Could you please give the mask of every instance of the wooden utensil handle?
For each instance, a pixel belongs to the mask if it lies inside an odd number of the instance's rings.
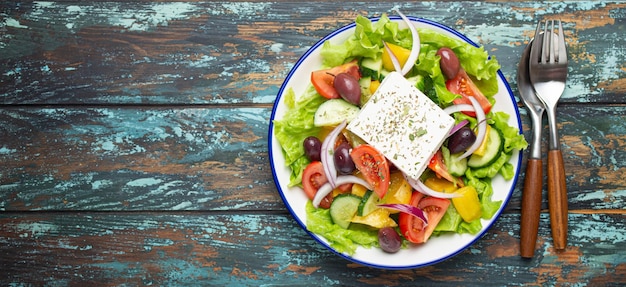
[[[532,258],[534,255],[539,223],[542,199],[542,182],[543,176],[541,159],[529,159],[527,164],[522,197],[520,237],[520,248],[521,256],[525,258]]]
[[[568,202],[566,182],[563,159],[561,150],[550,150],[548,154],[548,200],[551,223],[551,227],[554,247],[558,250],[566,249],[565,248],[567,244],[568,222]]]

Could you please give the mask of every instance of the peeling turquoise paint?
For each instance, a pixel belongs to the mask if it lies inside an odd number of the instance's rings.
[[[193,203],[189,201],[185,201],[185,202],[180,203],[172,207],[172,210],[185,210],[193,206]]]
[[[162,181],[158,179],[152,178],[140,178],[142,179],[137,179],[127,183],[127,186],[138,187],[152,186],[159,185]]]
[[[218,3],[217,6],[207,10],[206,12],[215,15],[228,14],[232,14],[236,16],[240,19],[249,19],[250,16],[258,15],[259,11],[271,11],[270,7],[274,4],[272,3],[249,3]]]
[[[5,146],[1,147],[0,148],[0,154],[5,155],[9,155],[16,152],[17,151],[16,149],[12,149],[8,148]]]
[[[599,190],[595,191],[590,191],[580,194],[574,198],[572,199],[575,200],[587,201],[590,200],[603,200],[606,198],[607,194],[602,191]]]
[[[21,233],[29,237],[38,237],[46,235],[49,235],[53,233],[57,234],[59,229],[57,225],[51,223],[41,222],[31,222],[27,223],[21,223],[14,227],[17,233]]]
[[[13,28],[26,29],[30,27],[20,24],[19,20],[18,20],[11,18],[5,18],[3,22],[0,22],[0,28],[3,27],[11,27]]]
[[[67,5],[63,3],[51,2],[40,2],[36,2],[31,13],[34,16],[42,16],[48,13],[64,13],[66,21],[65,25],[68,29],[74,30],[82,28],[81,24],[86,22],[87,18],[93,21],[106,21],[107,24],[113,26],[119,26],[130,31],[147,31],[158,26],[167,26],[169,21],[188,18],[190,13],[197,12],[197,7],[189,3],[155,3],[146,5],[143,11],[128,11],[119,3],[102,3],[106,5]]]

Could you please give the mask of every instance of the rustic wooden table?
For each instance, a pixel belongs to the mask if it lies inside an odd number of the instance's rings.
[[[441,1],[391,4],[384,1],[342,2],[330,1],[286,2],[270,2],[174,2],[18,1],[0,4],[0,286],[171,285],[381,285],[404,286],[427,285],[511,285],[618,286],[626,283],[626,12],[626,2],[582,1],[536,3],[532,1]],[[519,257],[520,180],[503,216],[481,240],[457,256],[433,266],[403,271],[378,270],[358,265],[334,255],[309,237],[291,217],[277,192],[268,160],[268,126],[272,106],[282,81],[298,58],[321,37],[353,20],[357,15],[378,16],[398,6],[404,13],[437,21],[463,32],[498,58],[516,95],[516,65],[539,20],[547,18],[564,19],[571,59],[567,87],[558,109],[569,194],[569,247],[561,253],[553,248],[545,202],[541,219],[536,257],[526,260]],[[524,107],[520,104],[525,136],[529,136],[529,120]]]

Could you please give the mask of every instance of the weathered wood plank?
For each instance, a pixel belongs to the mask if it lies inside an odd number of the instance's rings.
[[[466,251],[444,262],[425,268],[399,271],[377,270],[352,263],[333,254],[310,238],[287,214],[268,215],[229,213],[179,213],[175,214],[147,213],[112,214],[108,213],[59,213],[37,214],[27,213],[11,214],[1,213],[0,221],[0,265],[3,274],[0,278],[1,285],[40,285],[69,282],[73,285],[84,285],[105,282],[112,285],[217,285],[258,286],[277,283],[290,286],[316,284],[350,286],[378,285],[395,286],[437,285],[446,286],[487,284],[497,286],[521,285],[598,286],[617,286],[626,281],[626,219],[624,215],[570,215],[570,246],[565,252],[557,252],[552,248],[547,217],[542,217],[536,257],[531,260],[523,260],[518,253],[518,215],[507,214],[480,240]]]
[[[5,124],[0,129],[3,140],[0,147],[3,168],[0,172],[0,204],[2,210],[63,209],[126,210],[150,209],[154,210],[247,208],[258,209],[259,204],[276,209],[283,207],[275,190],[267,157],[267,133],[269,110],[257,108],[190,109],[146,108],[45,108],[41,109],[0,109],[0,117]]]
[[[620,1],[516,2],[435,1],[397,4],[371,1],[338,3],[331,1],[279,2],[199,1],[179,2],[124,1],[0,2],[0,258],[0,285],[18,286],[41,285],[251,285],[383,285],[404,286],[509,285],[621,286],[626,282],[625,147],[626,122],[625,27],[626,4]],[[570,199],[569,249],[556,253],[551,244],[548,213],[543,207],[536,258],[522,260],[518,253],[520,181],[503,216],[486,236],[460,255],[434,266],[414,270],[390,271],[371,269],[341,259],[312,240],[287,213],[274,186],[268,161],[267,129],[271,106],[284,76],[303,53],[320,38],[359,15],[376,16],[394,7],[406,13],[438,21],[466,34],[499,59],[515,93],[516,61],[540,19],[558,17],[565,20],[571,61],[568,84],[558,110]]]
[[[392,5],[383,3],[345,2],[330,9],[326,2],[285,2],[254,3],[208,2],[195,3],[185,2],[103,2],[99,4],[72,2],[1,3],[0,26],[0,102],[6,104],[101,104],[120,103],[184,104],[193,103],[272,103],[287,72],[304,52],[318,40],[335,29],[351,22],[357,15],[376,16],[391,10]],[[570,50],[570,73],[566,92],[562,99],[564,103],[596,102],[601,103],[624,103],[626,88],[624,70],[626,40],[622,36],[625,26],[626,4],[620,2],[586,1],[538,3],[532,1],[512,2],[488,2],[477,5],[470,1],[436,1],[398,5],[405,13],[441,22],[466,34],[500,60],[503,72],[515,88],[516,66],[523,47],[533,33],[537,19],[558,17],[567,20],[566,28]]]
[[[0,210],[176,210],[263,209],[280,210],[284,208],[273,181],[267,151],[270,108],[223,108],[205,107],[183,108],[133,107],[86,108],[1,108],[0,147]],[[626,131],[626,107],[565,106],[559,109],[559,117],[570,199],[570,209],[622,209],[626,200],[626,183],[622,180],[626,175],[626,152],[623,148]],[[518,209],[522,182],[520,179],[509,207],[510,210]],[[528,127],[528,118],[523,114],[524,127]],[[544,138],[544,148],[547,148],[547,133]]]

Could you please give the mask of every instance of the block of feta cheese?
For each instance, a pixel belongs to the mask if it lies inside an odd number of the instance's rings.
[[[385,77],[378,89],[370,99],[362,108],[359,114],[348,124],[347,129],[362,139],[382,153],[399,169],[404,172],[406,176],[416,179],[420,177],[432,157],[438,150],[447,137],[455,123],[454,119],[408,81],[399,73],[393,72]]]

